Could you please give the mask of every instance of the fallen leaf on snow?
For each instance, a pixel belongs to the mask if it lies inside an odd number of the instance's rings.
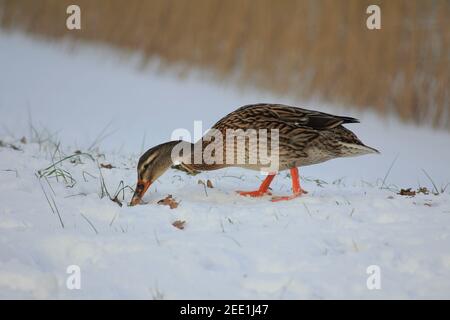
[[[428,195],[429,194],[429,190],[425,187],[420,187],[417,191],[417,193],[421,193],[425,195]]]
[[[177,228],[181,230],[182,230],[186,227],[185,226],[186,221],[177,220],[173,222],[172,225]]]
[[[167,205],[172,209],[177,208],[179,203],[175,201],[172,197],[172,195],[168,195],[167,197],[163,199],[158,201],[157,204],[162,205]]]
[[[212,183],[209,179],[207,181],[205,185],[205,182],[203,180],[199,179],[198,181],[198,185],[199,184],[203,185],[209,188],[214,188],[214,187]]]
[[[408,189],[401,189],[399,193],[397,194],[404,196],[410,196],[414,197],[416,195],[416,191],[415,191],[410,188],[406,188]]]
[[[102,163],[101,165],[100,163],[100,167],[106,169],[112,169],[115,167],[110,164],[106,164]]]

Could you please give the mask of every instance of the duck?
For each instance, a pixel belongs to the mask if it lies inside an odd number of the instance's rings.
[[[277,145],[269,151],[276,155],[277,166],[275,170],[265,171],[266,177],[256,191],[237,191],[238,195],[253,197],[271,196],[270,184],[279,172],[289,170],[292,181],[292,194],[285,196],[272,196],[271,201],[276,202],[294,199],[308,193],[300,185],[299,167],[313,165],[337,158],[357,156],[380,153],[377,149],[367,146],[351,131],[343,126],[346,124],[359,123],[358,119],[351,117],[334,115],[327,113],[289,105],[269,103],[257,103],[243,106],[225,116],[210,128],[216,135],[213,140],[210,135],[194,143],[181,140],[170,141],[156,146],[148,150],[140,157],[137,167],[137,183],[130,205],[142,204],[143,196],[152,184],[170,168],[177,164],[181,168],[189,173],[214,170],[230,167],[238,167],[253,170],[263,171],[267,166],[258,153],[263,148],[257,144]],[[226,143],[211,151],[212,143],[218,140],[217,135],[222,137],[224,141],[231,137],[233,141],[238,137],[250,138],[246,135],[249,131],[256,132],[256,138],[257,146],[252,146],[249,140],[245,142],[243,151],[236,150],[238,143]],[[196,151],[200,152],[200,161],[194,157]],[[267,132],[276,133],[275,139],[271,134],[269,138]],[[207,161],[212,159],[225,161]],[[235,161],[240,156],[240,161]]]

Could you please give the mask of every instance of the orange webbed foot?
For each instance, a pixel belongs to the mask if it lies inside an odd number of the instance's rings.
[[[267,189],[269,189],[269,186],[275,176],[276,175],[268,175],[262,183],[259,189],[255,191],[237,191],[237,193],[243,196],[258,197],[262,197],[266,195],[271,195],[271,192]]]
[[[239,195],[243,196],[256,197],[262,197],[267,195],[271,195],[273,194],[269,191],[263,191],[257,190],[255,191],[236,191]]]

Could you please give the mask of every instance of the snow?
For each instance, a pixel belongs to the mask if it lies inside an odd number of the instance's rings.
[[[230,82],[218,83],[205,73],[198,72],[181,80],[171,71],[160,73],[152,65],[146,71],[138,70],[139,56],[123,57],[109,48],[85,44],[72,45],[0,32],[0,39],[0,170],[0,298],[52,298],[225,299],[450,298],[450,188],[444,189],[450,181],[450,133],[401,123],[393,118],[383,119],[369,112],[361,112],[316,101],[303,101],[270,95],[251,88],[238,88]],[[136,177],[135,167],[140,153],[157,144],[169,140],[173,129],[184,128],[192,131],[194,120],[203,120],[204,131],[221,117],[241,105],[262,101],[287,103],[360,118],[362,124],[348,125],[366,144],[380,150],[383,154],[349,159],[339,159],[301,169],[302,185],[310,194],[288,202],[272,203],[269,198],[253,199],[237,196],[233,190],[256,189],[262,177],[252,171],[229,169],[189,176],[171,169],[156,182],[145,197],[146,205],[128,208],[131,192],[126,188],[122,207],[101,194],[102,177],[112,197],[121,184],[134,186]],[[62,162],[57,168],[66,170],[76,182],[71,188],[59,177],[37,178],[37,172],[78,150],[91,154],[95,159],[80,155]],[[368,290],[366,269],[373,264],[380,267],[381,290]],[[66,284],[69,275],[66,271],[73,264],[81,269],[81,290],[69,290]],[[274,194],[290,194],[290,180],[283,171],[272,184]],[[400,188],[434,188],[427,173],[441,194],[420,194],[410,197],[397,194]],[[155,203],[172,194],[179,205],[175,210]],[[175,220],[187,221],[183,231],[171,226]],[[212,189],[197,183],[199,179],[212,181]],[[99,169],[98,164],[113,164],[113,169]],[[19,142],[23,135],[27,137],[26,143]],[[30,133],[30,123],[37,131]]]

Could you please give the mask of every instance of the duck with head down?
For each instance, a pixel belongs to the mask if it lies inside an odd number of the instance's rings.
[[[240,130],[244,131],[250,129],[258,130],[262,129],[270,131],[274,129],[278,131],[278,155],[279,171],[290,170],[292,181],[292,195],[281,197],[273,197],[272,201],[290,200],[307,192],[300,187],[298,167],[310,165],[341,157],[350,157],[373,153],[380,153],[375,149],[364,145],[355,134],[343,126],[343,124],[359,122],[356,118],[337,116],[325,113],[286,105],[261,103],[244,106],[229,114],[216,123],[212,128],[218,130],[226,137],[228,130]],[[137,168],[138,180],[135,192],[130,204],[133,205],[140,204],[144,195],[151,185],[155,181],[174,164],[172,155],[174,149],[181,141],[171,141],[154,147],[143,154],[140,159]],[[255,170],[261,170],[265,165],[259,162],[255,164],[234,162],[230,163],[210,163],[189,161],[189,164],[182,164],[186,169],[195,171],[215,170],[227,167],[238,167]],[[267,190],[276,174],[271,173],[265,179],[257,191],[238,191],[242,196],[260,197],[271,193]],[[201,150],[205,150],[209,142],[200,140]],[[246,143],[246,159],[251,151]],[[224,144],[223,154],[226,159],[227,145]],[[189,145],[194,151],[194,143],[181,142]]]
[[[131,202],[132,206],[140,203],[141,199],[153,182],[157,180],[172,164],[171,154],[174,146],[180,142],[178,141],[173,141],[161,144],[150,149],[142,155],[137,166],[138,176],[138,180],[134,195]]]

